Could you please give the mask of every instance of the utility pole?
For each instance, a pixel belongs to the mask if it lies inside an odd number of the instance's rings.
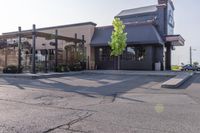
[[[190,45],[190,65],[192,65],[192,47]]]

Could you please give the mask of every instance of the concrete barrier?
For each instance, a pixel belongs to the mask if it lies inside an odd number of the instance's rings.
[[[173,78],[172,78],[169,80],[165,82],[160,86],[163,88],[177,88],[181,85],[191,77],[192,77],[194,73],[192,72],[193,73],[188,73],[184,72],[186,73],[178,73],[178,75]]]

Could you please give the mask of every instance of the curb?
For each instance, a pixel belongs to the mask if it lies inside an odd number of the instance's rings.
[[[112,75],[123,75],[132,76],[130,75],[137,76],[162,76],[173,77],[177,76],[177,73],[175,72],[159,72],[157,73],[156,71],[152,72],[146,71],[141,71],[137,72],[131,71],[133,72],[129,71],[131,72],[127,71],[121,71],[117,72],[116,70],[116,72],[112,71],[111,72],[107,71],[83,71],[83,73],[88,74],[97,74]]]
[[[194,73],[186,73],[182,74],[179,74],[173,78],[172,78],[169,80],[165,82],[160,86],[163,88],[178,88],[179,87],[194,75]]]

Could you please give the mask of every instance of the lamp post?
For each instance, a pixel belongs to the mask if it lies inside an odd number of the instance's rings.
[[[190,45],[190,65],[192,65],[192,47]]]
[[[192,49],[191,45],[190,48],[190,65],[193,65],[192,55],[192,51],[196,51],[196,49]]]

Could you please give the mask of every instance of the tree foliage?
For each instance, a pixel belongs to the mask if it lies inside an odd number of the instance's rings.
[[[111,55],[114,56],[120,56],[122,54],[126,47],[127,35],[128,34],[124,32],[125,28],[125,26],[122,21],[118,18],[116,18],[114,19],[112,25],[113,23],[114,30],[113,30],[111,38],[111,42],[109,42],[109,44],[111,48]]]

